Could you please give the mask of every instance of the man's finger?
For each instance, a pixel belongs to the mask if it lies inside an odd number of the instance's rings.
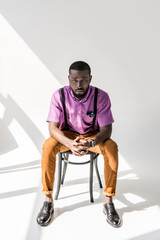
[[[75,140],[80,138],[80,136],[77,136],[75,139]]]
[[[72,145],[74,146],[78,146],[83,144],[79,144],[78,142],[73,142]]]
[[[75,146],[84,146],[85,144],[86,143],[78,142],[79,143],[76,142],[72,144]]]
[[[86,140],[82,140],[82,138],[80,139],[75,139],[73,143],[73,145],[77,145],[75,146],[80,145],[84,145],[85,142],[86,144]],[[80,140],[80,141],[79,142],[79,140]]]
[[[79,151],[88,149],[88,147],[86,146],[79,146],[78,149]]]
[[[78,136],[77,136],[74,141],[77,141],[75,142],[80,141],[78,140],[82,137]]]
[[[85,140],[85,138],[80,136],[78,136],[74,139],[77,141],[78,140],[82,140],[80,141]]]
[[[75,150],[73,150],[74,155],[80,156],[78,155],[80,155],[79,151]]]
[[[82,151],[80,152],[81,156],[86,154],[88,151],[84,150],[86,151]]]
[[[85,139],[80,139],[82,143],[83,142],[86,143],[88,141]]]

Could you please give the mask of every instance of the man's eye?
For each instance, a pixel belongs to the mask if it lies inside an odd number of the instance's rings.
[[[83,77],[81,81],[83,81],[87,79],[87,77]],[[75,79],[73,79],[73,81],[78,81]]]

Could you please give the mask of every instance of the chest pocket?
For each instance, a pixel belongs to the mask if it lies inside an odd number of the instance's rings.
[[[85,115],[84,114],[83,119],[85,123],[85,124],[89,126],[93,124],[93,122],[94,116],[91,116],[91,117],[87,115]]]

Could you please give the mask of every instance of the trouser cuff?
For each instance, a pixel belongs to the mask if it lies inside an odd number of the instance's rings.
[[[115,192],[111,191],[104,190],[103,193],[104,195],[111,196],[115,196]]]
[[[45,194],[52,194],[53,192],[53,190],[45,191],[42,190],[42,193]]]

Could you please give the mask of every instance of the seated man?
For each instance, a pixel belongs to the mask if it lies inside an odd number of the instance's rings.
[[[75,156],[83,156],[88,150],[93,152],[102,154],[104,157],[104,170],[105,188],[103,192],[105,196],[103,207],[103,211],[106,215],[106,219],[108,223],[115,227],[119,227],[121,223],[120,217],[116,211],[111,197],[115,196],[117,178],[118,166],[118,145],[110,138],[112,130],[112,124],[114,121],[111,110],[111,102],[108,93],[98,88],[97,99],[97,107],[96,118],[94,111],[95,87],[90,84],[92,78],[90,66],[86,62],[80,61],[72,63],[69,69],[69,86],[64,86],[64,91],[62,94],[61,89],[56,90],[52,95],[48,117],[46,121],[49,122],[49,129],[50,137],[46,139],[43,145],[42,160],[41,159],[43,193],[46,197],[42,207],[37,217],[37,221],[39,225],[44,226],[48,225],[49,222],[54,211],[54,205],[52,195],[55,175],[56,159],[56,154],[63,151],[71,150]],[[66,99],[64,106],[62,99]]]

